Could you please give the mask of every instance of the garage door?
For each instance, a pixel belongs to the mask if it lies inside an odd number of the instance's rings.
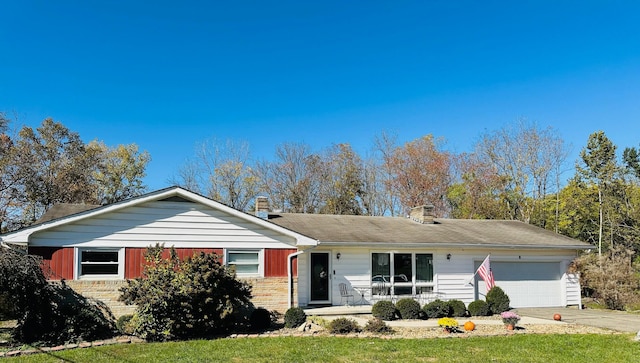
[[[512,307],[543,307],[562,306],[562,296],[561,279],[562,275],[560,262],[511,262],[491,261],[491,267],[496,281],[496,285],[503,289],[510,299]],[[477,286],[477,296],[484,298],[486,286],[482,280],[474,286]],[[480,265],[481,261],[476,263],[476,267]]]

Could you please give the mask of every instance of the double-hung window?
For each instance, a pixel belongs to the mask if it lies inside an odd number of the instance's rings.
[[[77,248],[77,276],[82,279],[120,279],[124,278],[124,248]]]
[[[227,265],[235,269],[236,274],[239,276],[262,276],[264,272],[263,267],[263,254],[261,250],[228,250],[227,252],[226,261]]]

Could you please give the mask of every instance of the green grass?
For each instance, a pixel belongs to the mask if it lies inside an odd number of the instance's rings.
[[[140,344],[126,344],[77,349],[12,358],[5,358],[7,362],[47,362],[62,361],[85,362],[210,362],[214,361],[237,362],[454,362],[636,362],[640,353],[640,343],[634,342],[631,335],[529,335],[519,334],[514,336],[462,338],[396,339],[326,337],[292,337],[203,340],[180,342]]]

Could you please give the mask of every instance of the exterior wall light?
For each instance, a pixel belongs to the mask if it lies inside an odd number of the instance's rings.
[[[447,260],[451,260],[452,255],[449,253],[446,255]]]

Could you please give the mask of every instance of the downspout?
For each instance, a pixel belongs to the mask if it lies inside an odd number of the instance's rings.
[[[309,249],[300,251],[290,254],[287,256],[288,262],[287,266],[288,276],[288,308],[292,307],[293,282],[292,269],[292,264],[293,258],[298,256],[302,254],[315,248],[317,246],[314,246],[310,248]]]

